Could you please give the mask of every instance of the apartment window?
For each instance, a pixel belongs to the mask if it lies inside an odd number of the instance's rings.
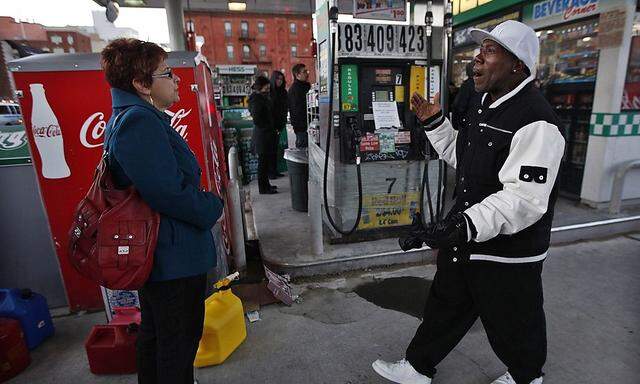
[[[293,57],[297,57],[297,46],[293,45],[292,47],[291,45],[291,56]]]
[[[67,37],[67,41],[69,45],[73,45],[74,41],[74,39],[72,35],[68,35]]]
[[[74,53],[76,52],[75,48],[71,47],[69,49],[69,53]]]
[[[297,27],[295,22],[291,22],[290,25],[290,33],[292,34],[296,34],[297,32]]]
[[[246,21],[242,21],[241,24],[241,36],[244,37],[248,37],[249,27],[248,22]]]
[[[57,35],[51,35],[50,38],[51,42],[57,45],[61,44],[63,40],[61,36]]]
[[[247,59],[250,58],[250,46],[248,45],[243,45],[243,58]]]
[[[265,33],[265,23],[263,22],[258,22],[258,32],[261,33]]]
[[[230,60],[234,59],[234,49],[233,45],[227,45],[227,56]]]
[[[232,27],[231,22],[227,21],[224,23],[225,35],[227,37],[231,37],[232,33]]]
[[[267,49],[265,45],[263,44],[259,46],[259,53],[261,57],[262,57],[266,56],[267,52]]]

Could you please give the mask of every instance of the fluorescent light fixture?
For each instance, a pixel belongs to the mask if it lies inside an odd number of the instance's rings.
[[[585,37],[581,40],[584,42],[589,42],[591,39],[591,37],[587,37],[589,36]]]
[[[228,9],[231,11],[246,11],[246,2],[229,1],[228,4]]]

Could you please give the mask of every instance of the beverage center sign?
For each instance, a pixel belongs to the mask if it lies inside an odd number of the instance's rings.
[[[531,20],[536,21],[551,18],[557,18],[561,17],[564,21],[583,17],[597,13],[598,10],[599,0],[548,0],[536,3],[532,7]]]

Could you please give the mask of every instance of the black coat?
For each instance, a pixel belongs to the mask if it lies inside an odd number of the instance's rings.
[[[274,128],[278,131],[284,130],[286,127],[288,108],[287,92],[285,88],[281,87],[280,89],[271,89],[272,113],[274,125]]]
[[[288,91],[288,107],[292,126],[295,132],[305,132],[307,129],[307,108],[306,95],[310,88],[310,83],[300,81],[296,79],[290,87]]]
[[[258,92],[254,92],[249,97],[249,110],[253,119],[254,127],[252,140],[254,152],[258,154],[268,154],[274,152],[277,134],[273,121],[271,100],[268,97]]]

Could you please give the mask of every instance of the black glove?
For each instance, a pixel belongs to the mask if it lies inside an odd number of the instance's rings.
[[[405,252],[411,249],[417,249],[422,248],[424,242],[422,239],[424,235],[425,228],[422,219],[422,215],[420,212],[416,212],[413,217],[412,224],[406,235],[402,236],[398,240],[400,248]]]
[[[428,226],[424,232],[422,239],[428,246],[435,249],[450,248],[462,245],[469,241],[468,234],[468,227],[467,220],[472,225],[472,237],[473,235],[473,225],[470,219],[466,219],[464,213],[458,212],[448,217],[444,220],[435,224]]]

